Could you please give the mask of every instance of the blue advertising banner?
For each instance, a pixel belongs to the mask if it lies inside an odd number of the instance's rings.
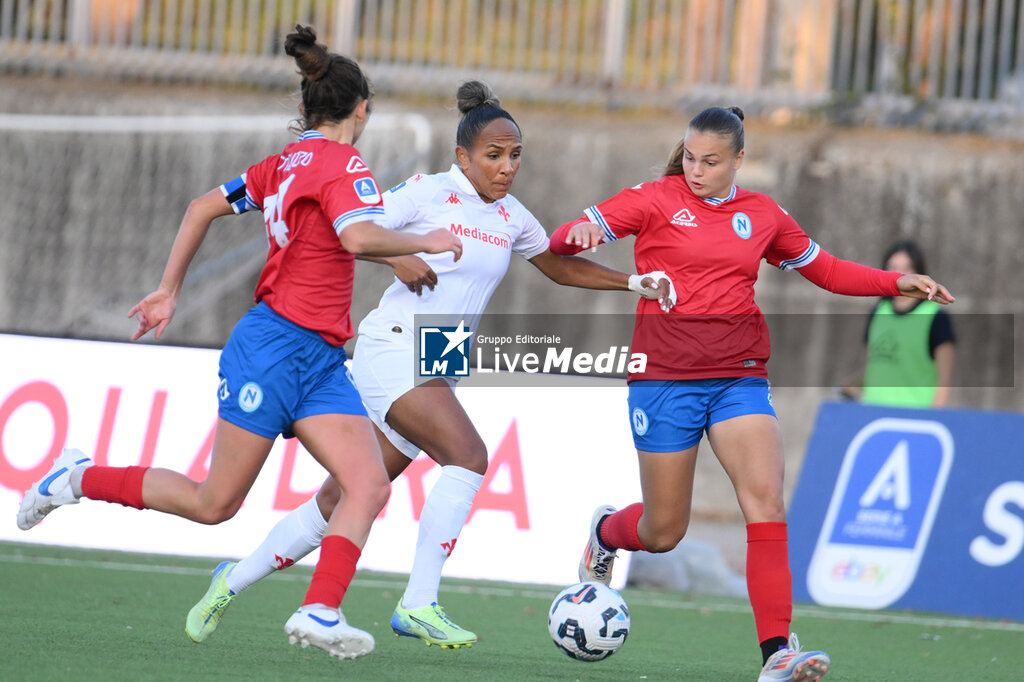
[[[795,599],[827,605],[864,608],[905,608],[1024,621],[1024,415],[962,410],[918,410],[875,407],[849,403],[824,403],[820,409],[788,514]]]

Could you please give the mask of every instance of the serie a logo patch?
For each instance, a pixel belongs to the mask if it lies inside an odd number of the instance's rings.
[[[380,200],[380,193],[373,179],[368,177],[359,179],[354,182],[354,186],[356,193],[361,201],[368,204],[377,204]]]

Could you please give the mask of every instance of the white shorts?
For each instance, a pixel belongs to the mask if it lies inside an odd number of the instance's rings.
[[[414,373],[416,369],[414,344],[410,334],[404,333],[385,340],[362,335],[358,336],[351,363],[351,372],[355,386],[361,396],[369,417],[391,443],[410,459],[415,459],[421,451],[420,447],[412,443],[392,428],[386,421],[387,414],[394,402],[414,387]],[[455,381],[448,380],[450,387],[454,390]]]

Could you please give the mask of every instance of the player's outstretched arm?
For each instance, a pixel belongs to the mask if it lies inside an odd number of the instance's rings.
[[[203,241],[214,218],[234,212],[218,187],[193,200],[187,209],[174,242],[159,287],[130,309],[128,318],[138,316],[138,327],[131,340],[137,340],[152,329],[156,327],[155,337],[157,341],[171,320],[187,269]]]
[[[943,304],[951,303],[955,300],[944,287],[926,275],[904,274],[874,268],[851,261],[842,260],[821,248],[816,256],[808,263],[798,267],[797,272],[810,281],[820,287],[837,294],[859,296],[886,296],[903,295],[916,298],[925,298]]]
[[[668,276],[661,272],[642,275],[628,275],[583,258],[559,255],[550,249],[532,258],[529,261],[549,278],[559,284],[599,290],[631,290],[647,298],[658,299],[666,312],[675,305],[676,300],[674,287]]]
[[[398,232],[386,229],[372,222],[362,221],[346,226],[339,235],[342,246],[351,253],[358,256],[398,256],[412,254],[419,252],[434,253],[453,252],[455,262],[462,256],[462,241],[448,230],[441,228],[422,235]]]
[[[559,284],[599,290],[629,290],[629,275],[580,257],[559,255],[550,248],[528,260],[550,279]]]

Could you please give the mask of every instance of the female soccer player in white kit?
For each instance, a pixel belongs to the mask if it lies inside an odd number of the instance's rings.
[[[548,236],[536,218],[509,193],[520,162],[522,139],[520,129],[487,85],[472,80],[459,88],[457,99],[462,116],[457,133],[456,162],[448,172],[415,176],[384,194],[385,227],[423,235],[437,228],[449,228],[464,241],[461,260],[423,255],[429,270],[416,258],[380,259],[409,274],[386,289],[377,308],[362,321],[352,364],[352,376],[376,427],[388,475],[393,481],[422,450],[441,466],[441,474],[426,500],[421,514],[418,541],[408,586],[390,621],[396,635],[414,637],[447,649],[473,645],[478,636],[451,621],[437,602],[442,567],[462,529],[487,467],[487,448],[453,392],[454,382],[441,377],[413,386],[414,315],[437,314],[465,320],[470,333],[504,275],[513,252],[525,258],[557,283],[596,289],[633,290],[648,298],[659,298],[658,289],[641,287],[641,283],[663,287],[663,305],[669,305],[670,283],[667,279],[629,276],[581,258],[558,256],[548,249]],[[232,598],[256,581],[299,560],[320,544],[329,510],[337,503],[342,490],[329,478],[316,496],[281,520],[255,552],[235,565],[225,561],[215,569],[209,591],[189,613],[185,630],[194,641],[202,641],[211,634]]]

